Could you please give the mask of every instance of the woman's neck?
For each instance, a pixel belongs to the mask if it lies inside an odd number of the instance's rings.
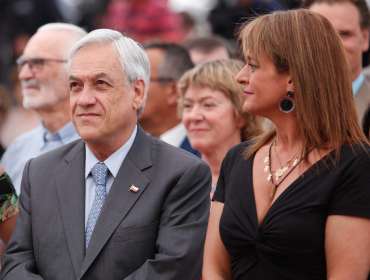
[[[227,143],[227,145],[221,145],[216,148],[205,151],[202,152],[202,160],[204,161],[210,166],[212,175],[212,185],[216,185],[219,175],[222,162],[227,153],[229,149],[238,144],[241,142],[239,138],[238,140],[236,140],[231,143]]]
[[[212,176],[212,186],[216,185],[218,179],[223,158],[225,157],[226,153],[226,151],[224,155],[223,156],[220,152],[216,151],[214,153],[204,154],[203,152],[202,156],[202,160],[206,162],[210,167]]]
[[[286,118],[283,122],[279,123],[279,122],[275,123],[276,129],[276,148],[277,153],[282,160],[288,160],[291,156],[293,154],[297,153],[302,147],[302,140],[300,136],[298,122],[296,118]]]
[[[294,112],[288,114],[279,112],[273,116],[275,117],[271,119],[276,128],[276,133],[278,145],[279,146],[283,147],[284,150],[290,150],[296,148],[297,144],[301,145],[301,139],[299,135],[299,124],[297,118],[296,111],[292,111]]]

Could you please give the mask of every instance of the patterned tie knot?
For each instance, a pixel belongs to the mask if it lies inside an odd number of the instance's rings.
[[[107,178],[108,170],[107,166],[103,163],[99,162],[100,163],[96,163],[91,170],[92,175],[96,186],[101,186],[101,185],[105,186]]]

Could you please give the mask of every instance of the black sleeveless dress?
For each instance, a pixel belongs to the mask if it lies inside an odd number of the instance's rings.
[[[322,160],[311,167],[285,190],[272,205],[259,228],[257,218],[252,181],[252,167],[254,156],[244,161],[242,153],[251,142],[243,142],[230,150],[223,161],[215,194],[213,200],[224,203],[224,209],[221,218],[219,227],[221,238],[231,258],[232,277],[236,280],[279,280],[296,279],[326,280],[325,237],[325,226],[328,215],[350,215],[370,218],[370,147],[365,143],[366,150],[358,146],[354,147],[354,152],[349,145],[343,145],[341,149],[340,160],[333,172],[333,163],[326,157],[326,166]]]

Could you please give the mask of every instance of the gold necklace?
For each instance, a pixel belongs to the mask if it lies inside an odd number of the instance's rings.
[[[298,156],[302,149],[298,150],[296,154],[284,164],[283,165],[281,164],[276,151],[276,139],[274,142],[274,148],[275,154],[277,158],[279,165],[279,169],[275,171],[275,180],[278,181],[283,174],[291,167],[292,161],[293,163],[293,167],[295,167],[297,165],[298,161]]]
[[[272,177],[271,162],[270,158],[270,154],[272,146],[276,141],[276,137],[275,139],[271,145],[270,144],[269,152],[267,157],[265,157],[264,162],[266,164],[268,164],[267,169],[265,172],[269,171],[269,175],[267,179],[269,181],[271,181],[272,187],[271,185],[270,198],[272,199],[274,198],[276,191],[277,188],[284,180],[294,169],[297,165],[303,158],[304,157],[297,158],[294,160],[294,164],[293,166],[287,174],[282,178],[280,182],[278,182],[274,183],[274,181]],[[308,154],[315,148],[313,148],[306,154]]]
[[[282,165],[278,157],[276,150],[276,142],[277,138],[276,136],[270,147],[269,151],[268,156],[265,157],[264,162],[265,165],[264,172],[269,172],[267,179],[269,182],[272,178],[274,172],[275,176],[275,182],[279,181],[280,177],[292,166],[293,168],[297,165],[299,161],[298,156],[302,150],[302,148],[290,159],[285,163]],[[278,170],[274,171],[270,169],[270,155],[271,147],[274,146],[275,155],[276,155],[279,164],[279,168]]]

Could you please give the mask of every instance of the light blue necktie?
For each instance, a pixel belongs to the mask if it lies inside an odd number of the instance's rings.
[[[108,170],[107,166],[103,163],[99,163],[95,164],[91,171],[96,187],[95,190],[95,195],[92,207],[88,218],[85,235],[85,253],[88,247],[91,236],[103,205],[107,195],[106,190],[106,182],[107,178]]]

